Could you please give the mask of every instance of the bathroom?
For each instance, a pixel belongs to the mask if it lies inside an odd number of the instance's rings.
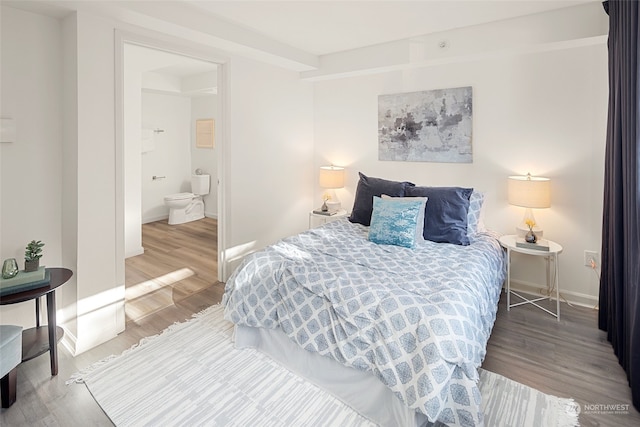
[[[189,96],[160,93],[143,88],[142,101],[141,210],[143,224],[161,220],[168,220],[170,211],[165,199],[181,194],[195,192],[191,186],[191,176],[198,171],[204,176],[208,176],[209,190],[202,196],[205,216],[212,218],[217,218],[217,198],[215,182],[217,177],[215,151],[214,147],[199,148],[196,143],[196,127],[197,121],[215,118],[215,95]],[[186,210],[200,210],[200,207],[187,206]]]
[[[209,176],[209,192],[202,196],[205,217],[217,218],[218,206],[217,181],[217,151],[215,145],[215,127],[218,111],[217,88],[217,64],[132,44],[126,44],[124,55],[124,178],[125,198],[124,202],[125,258],[145,253],[142,244],[142,224],[168,220],[170,210],[165,201],[165,197],[181,193],[191,193],[191,176],[198,170]],[[213,128],[212,140],[204,147],[198,146],[196,139],[196,128],[198,121],[209,120]]]

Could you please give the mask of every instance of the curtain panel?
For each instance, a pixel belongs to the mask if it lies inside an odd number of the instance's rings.
[[[639,169],[639,111],[638,74],[639,9],[637,0],[611,0],[603,3],[605,10],[609,15],[608,61],[609,77],[609,97],[605,163],[600,293],[599,328],[607,332],[607,336],[621,365],[626,372],[631,388],[633,406],[640,411],[640,298],[639,285],[640,277],[639,224],[640,220]]]

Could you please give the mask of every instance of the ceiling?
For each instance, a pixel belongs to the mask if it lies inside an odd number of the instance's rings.
[[[365,0],[347,1],[304,1],[217,1],[187,0],[189,5],[228,21],[261,34],[268,38],[315,55],[323,55],[438,32],[568,7],[597,0],[489,0],[425,0],[403,1],[369,1]]]
[[[312,55],[323,55],[429,34],[568,7],[601,0],[395,0],[380,1],[360,0],[343,1],[321,0],[288,0],[282,1],[260,0],[249,1],[241,0],[228,1],[208,0],[120,0],[116,1],[96,0],[88,1],[28,0],[1,0],[3,4],[59,17],[63,16],[73,9],[92,6],[104,11],[110,8],[128,9],[140,11],[142,7],[154,8],[166,4],[176,5],[186,12],[195,12],[200,15],[208,14],[215,18],[263,37],[265,41],[276,41]]]

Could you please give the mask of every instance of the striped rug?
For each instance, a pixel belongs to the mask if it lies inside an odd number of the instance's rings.
[[[369,426],[374,424],[316,386],[290,372],[259,352],[250,349],[236,350],[231,342],[232,324],[222,318],[223,308],[218,305],[203,311],[187,322],[173,325],[159,335],[145,339],[119,356],[112,356],[73,376],[69,382],[84,382],[95,399],[116,426]],[[481,370],[481,390],[487,426],[577,426],[577,405],[570,399],[562,399],[548,395],[488,371]]]

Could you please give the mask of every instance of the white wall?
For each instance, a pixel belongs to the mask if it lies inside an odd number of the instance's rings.
[[[62,239],[61,234],[62,206],[62,112],[60,107],[62,100],[62,43],[60,22],[52,18],[1,6],[1,45],[0,116],[12,118],[17,122],[17,142],[0,144],[0,192],[2,200],[0,219],[2,234],[0,241],[0,261],[12,257],[17,259],[19,266],[23,269],[24,247],[32,239],[45,241],[41,264],[48,266],[62,266]],[[35,326],[34,306],[32,301],[0,308],[0,323],[12,323],[27,327]]]
[[[219,135],[214,136],[214,148],[196,148],[196,120],[214,118],[214,126],[219,125],[217,110],[217,104],[218,100],[216,95],[210,96],[199,96],[191,99],[191,139],[190,143],[191,151],[191,170],[192,172],[199,168],[211,177],[209,194],[203,197],[205,208],[205,216],[213,218],[217,218],[218,214],[218,188],[217,184],[218,174],[218,150],[215,144],[217,139],[219,139]]]
[[[119,25],[82,12],[66,17],[64,21],[16,10],[2,5],[1,96],[2,114],[16,115],[20,142],[1,146],[2,170],[2,240],[0,248],[2,258],[21,255],[26,242],[35,237],[47,242],[43,264],[69,266],[74,272],[74,280],[59,299],[59,311],[69,314],[64,321],[66,345],[77,354],[112,338],[124,328],[124,279],[121,275],[124,258],[116,259],[116,242],[123,240],[116,235],[116,197],[124,198],[124,192],[117,189],[116,165],[123,160],[116,158],[115,117],[114,31]],[[313,93],[311,84],[300,81],[297,73],[239,58],[229,58],[229,91],[224,91],[227,109],[218,126],[226,129],[216,145],[226,144],[224,186],[229,199],[225,205],[227,248],[220,248],[227,255],[238,256],[305,228],[313,190]],[[3,323],[10,321],[28,327],[34,325],[33,304],[0,308]],[[27,185],[34,196],[26,197]],[[214,49],[197,46],[216,54]]]
[[[560,258],[561,291],[568,299],[592,305],[597,301],[598,283],[595,274],[582,265],[584,249],[600,251],[604,151],[607,107],[607,70],[606,45],[598,45],[539,53],[521,54],[359,77],[355,77],[316,83],[314,105],[315,123],[315,167],[331,163],[347,167],[347,188],[337,192],[347,210],[352,206],[359,170],[371,176],[412,181],[419,185],[444,186],[448,185],[471,186],[486,192],[485,223],[500,233],[511,234],[523,215],[523,209],[507,205],[506,197],[506,179],[508,175],[530,173],[552,178],[552,208],[534,213],[547,237],[562,244],[565,249]],[[378,161],[377,130],[377,95],[454,87],[473,86],[473,164],[455,164]],[[513,266],[514,279],[522,285],[544,283],[544,265],[529,257],[515,256]],[[316,186],[314,201],[319,199],[321,190]]]
[[[228,111],[230,127],[230,136],[225,157],[226,174],[222,179],[226,194],[225,218],[228,229],[228,239],[224,257],[230,264],[229,275],[243,255],[272,243],[282,237],[300,232],[308,227],[308,214],[312,207],[314,175],[313,160],[313,91],[311,83],[300,82],[298,74],[243,58],[234,58],[229,65],[229,88],[231,96]]]
[[[142,224],[168,218],[169,208],[164,205],[164,197],[168,195],[183,192],[191,192],[191,186],[190,179],[192,170],[190,149],[191,131],[191,99],[184,96],[142,92],[142,129],[160,129],[165,132],[153,133],[154,149],[143,153],[141,162],[142,194]],[[163,179],[152,180],[153,175],[167,177]]]

